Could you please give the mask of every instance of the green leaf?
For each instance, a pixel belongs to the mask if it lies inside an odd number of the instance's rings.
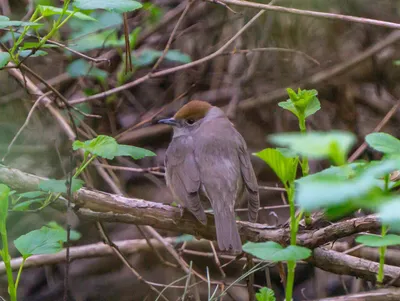
[[[400,154],[400,140],[386,133],[373,133],[368,135],[367,135],[365,139],[369,146],[380,152],[387,154]]]
[[[119,13],[122,13],[136,10],[142,7],[142,4],[136,1],[130,0],[115,0],[111,1],[107,0],[74,0],[74,6],[80,9],[87,10],[98,9],[102,9]]]
[[[289,246],[285,248],[275,242],[269,241],[259,243],[247,242],[243,247],[244,251],[263,260],[271,261],[275,262],[284,261],[296,261],[306,259],[311,255],[311,250],[304,247],[296,246]]]
[[[285,184],[293,182],[296,176],[296,173],[298,161],[298,157],[292,158],[288,158],[283,155],[279,150],[275,149],[268,148],[261,151],[262,152],[255,153],[256,156],[260,158],[268,164],[282,182]]]
[[[28,56],[33,57],[46,56],[48,53],[42,50],[36,50],[33,54],[31,53],[35,50],[30,50],[31,49],[27,50],[19,50],[18,52],[19,56],[23,57],[27,57]]]
[[[274,296],[274,292],[272,289],[265,287],[264,287],[260,289],[259,292],[256,293],[256,300],[259,301],[276,301],[275,294]]]
[[[310,116],[316,112],[321,108],[320,103],[317,97],[318,93],[316,90],[303,90],[299,89],[297,93],[288,87],[287,92],[290,98],[287,101],[278,103],[278,105],[284,109],[288,110],[294,114],[299,120]]]
[[[277,134],[269,136],[269,141],[270,141],[280,146],[287,147],[300,155],[315,159],[320,159],[329,158],[338,165],[344,164],[348,153],[355,142],[356,138],[354,134],[348,132],[336,131],[329,132],[319,132],[297,133],[289,133]]]
[[[281,102],[278,103],[278,106],[293,113],[299,120],[300,117],[299,113],[296,108],[294,102],[289,99],[287,101]]]
[[[305,116],[306,118],[312,115],[321,109],[320,101],[315,97],[313,97],[308,104],[305,110]]]
[[[90,153],[110,160],[117,156],[130,156],[134,159],[140,159],[149,156],[156,156],[153,152],[142,148],[126,145],[122,145],[118,144],[114,138],[104,135],[100,135],[92,140],[89,140],[84,142],[78,141],[73,142],[73,150],[82,149]]]
[[[46,199],[42,198],[39,198],[37,199],[33,199],[21,202],[16,205],[11,209],[14,211],[25,211],[30,209],[30,205],[34,204],[35,203],[42,203],[42,201]]]
[[[114,138],[109,136],[104,135],[100,135],[96,137],[96,138],[82,142],[78,140],[73,143],[73,150],[82,149],[86,152],[108,159],[114,159],[117,153],[118,149],[118,144]]]
[[[398,231],[400,231],[400,196],[393,196],[389,201],[383,204],[379,207],[378,214],[384,225],[388,225],[392,229]]]
[[[0,232],[4,229],[8,213],[9,201],[10,188],[6,185],[2,184],[0,184]]]
[[[134,54],[132,56],[132,64],[136,67],[144,67],[150,65],[156,61],[159,57],[161,57],[163,52],[152,49],[144,49],[140,54],[139,56],[138,56]],[[191,57],[177,50],[169,50],[166,55],[165,58],[166,60],[175,61],[182,63],[186,63],[191,62]]]
[[[149,12],[149,16],[145,19],[152,25],[153,25],[157,24],[161,19],[162,15],[162,10],[158,6],[154,4],[149,2],[145,2],[144,4],[143,2],[143,9]]]
[[[72,78],[87,77],[95,78],[102,82],[104,82],[107,77],[108,77],[108,73],[107,72],[89,64],[86,60],[80,59],[78,59],[73,62],[67,66],[67,71],[70,75]]]
[[[356,242],[372,247],[382,247],[389,246],[400,245],[400,235],[388,234],[384,236],[385,237],[374,235],[361,235],[356,238]]]
[[[352,178],[346,179],[345,175],[347,171],[345,167],[341,168],[341,172],[333,173],[322,173],[314,174],[296,181],[297,185],[297,191],[296,200],[300,207],[307,211],[315,210],[321,208],[328,208],[332,206],[338,206],[346,202],[354,200],[360,200],[378,187],[382,187],[382,181],[380,178],[395,170],[400,169],[400,160],[386,160],[376,164],[370,164],[358,173]],[[357,168],[356,164],[353,168]],[[367,207],[367,200],[365,204]]]
[[[174,242],[174,244],[178,244],[186,242],[194,241],[197,239],[194,236],[186,234],[185,234],[178,236]]]
[[[67,191],[66,180],[61,180],[47,179],[49,180],[44,180],[40,181],[39,185],[39,189],[50,192],[55,193],[67,193]],[[85,182],[79,179],[72,179],[71,192],[74,192],[78,190],[83,186],[84,183]]]
[[[46,195],[46,192],[40,191],[30,191],[32,192],[27,192],[19,194],[17,195],[22,198],[33,199],[41,196]]]
[[[103,29],[109,29],[114,27],[118,27],[123,24],[123,19],[121,14],[105,11],[95,11],[91,13],[91,17],[92,17],[98,21],[96,22],[79,20],[75,19],[70,20],[69,25],[72,30],[70,36],[73,39],[79,38],[79,37],[93,33],[98,32]]]
[[[62,226],[58,225],[55,221],[52,221],[46,224],[47,227],[61,231],[66,233],[66,231]],[[80,233],[76,231],[71,229],[70,232],[70,239],[73,240],[78,240],[81,238],[81,234]],[[65,239],[64,242],[68,241],[67,240],[65,235]]]
[[[0,68],[2,68],[6,66],[9,62],[11,57],[9,53],[7,52],[0,52]]]
[[[141,148],[133,146],[127,145],[120,145],[118,144],[116,156],[130,156],[134,159],[137,160],[146,157],[156,156],[156,154],[151,151]]]
[[[31,22],[15,21],[11,21],[8,17],[1,15],[0,16],[0,30],[1,28],[12,27],[26,27],[24,26],[38,27],[42,26],[42,24]]]
[[[55,15],[60,15],[63,13],[63,9],[58,7],[42,5],[38,5],[39,10],[44,17]],[[75,12],[70,10],[66,10],[64,13],[65,16],[69,16],[69,15],[73,14],[73,17],[76,18],[83,20],[90,21],[95,21],[97,20],[81,12]]]
[[[67,238],[67,232],[63,229],[57,229],[45,226],[40,229],[32,231],[26,234],[21,236],[14,241],[15,246],[22,255],[22,256],[26,258],[32,255],[47,254],[51,254],[56,253],[62,250],[63,242],[66,242]]]
[[[191,62],[191,59],[189,55],[183,53],[178,50],[169,50],[166,54],[165,58],[168,60],[183,63],[187,63]]]
[[[104,48],[116,47],[120,47],[125,45],[125,41],[123,37],[118,39],[116,30],[107,30],[96,34],[92,34],[84,37],[74,42],[69,43],[69,47],[77,51],[84,52],[95,49]]]

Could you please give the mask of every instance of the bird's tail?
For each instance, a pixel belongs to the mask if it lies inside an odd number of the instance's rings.
[[[217,240],[220,251],[230,251],[236,253],[242,252],[242,245],[240,236],[238,232],[237,226],[235,220],[235,216],[234,212],[230,212],[228,206],[224,208],[218,208],[221,210],[214,210],[215,223],[216,227]]]

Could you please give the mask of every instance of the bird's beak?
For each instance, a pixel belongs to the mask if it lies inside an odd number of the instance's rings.
[[[169,118],[167,119],[162,119],[158,121],[158,123],[163,124],[171,125],[172,126],[176,126],[178,124],[176,120],[173,118]]]

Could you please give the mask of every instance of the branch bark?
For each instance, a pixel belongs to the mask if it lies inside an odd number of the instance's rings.
[[[207,214],[208,222],[206,227],[201,224],[189,213],[185,213],[182,217],[178,208],[163,204],[135,198],[129,198],[114,194],[82,188],[75,193],[73,202],[75,212],[82,217],[97,221],[117,222],[151,226],[161,229],[178,232],[183,232],[212,240],[216,238],[214,220],[211,214]],[[316,230],[300,230],[297,244],[311,248],[314,248],[326,243],[352,234],[370,230],[377,230],[380,226],[378,218],[373,215],[351,219]],[[288,245],[290,238],[290,229],[240,221],[236,223],[243,239],[251,241],[274,241],[284,245]],[[43,178],[0,165],[0,181],[16,190],[28,191],[37,190],[38,184]]]

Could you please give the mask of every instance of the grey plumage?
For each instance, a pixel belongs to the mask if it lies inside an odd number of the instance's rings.
[[[204,204],[204,199],[208,199],[214,212],[218,245],[221,250],[231,250],[239,253],[242,249],[241,240],[236,225],[234,207],[240,203],[246,193],[247,194],[249,220],[253,222],[257,220],[257,213],[259,206],[259,198],[257,181],[253,170],[245,141],[226,117],[222,110],[216,107],[211,107],[207,112],[204,118],[200,118],[192,125],[184,124],[184,120],[174,128],[174,137],[167,150],[165,163],[167,184],[179,202],[192,213],[201,223],[206,224],[206,217],[202,203]]]

